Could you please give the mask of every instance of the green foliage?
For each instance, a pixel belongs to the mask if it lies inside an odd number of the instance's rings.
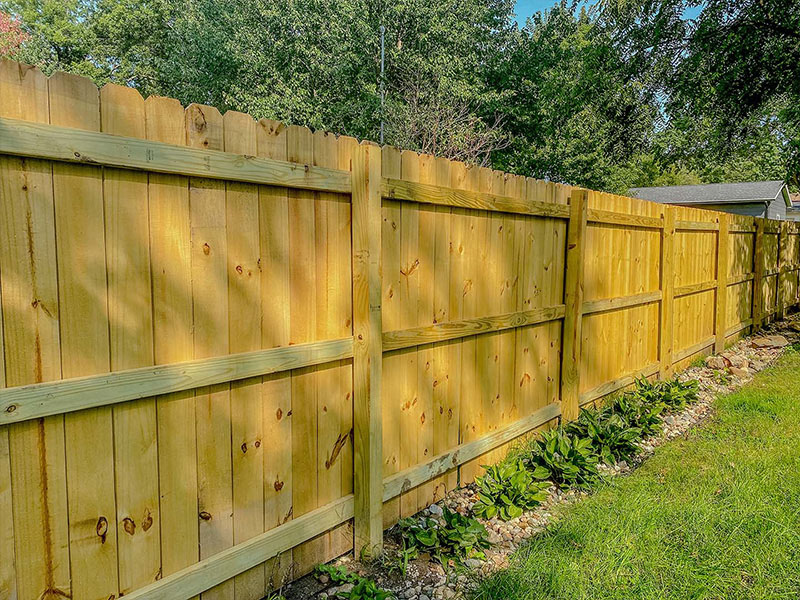
[[[588,487],[597,481],[599,475],[597,470],[598,458],[592,447],[591,440],[572,435],[562,428],[558,428],[543,433],[540,438],[534,441],[527,458],[527,462],[535,472],[541,468],[547,470],[547,478],[558,485],[564,487],[575,486]]]
[[[479,517],[490,519],[496,516],[505,521],[521,516],[524,511],[532,509],[546,499],[549,483],[541,481],[550,475],[549,470],[541,465],[529,470],[522,459],[503,461],[496,465],[486,467],[486,473],[477,479],[479,500],[473,507],[473,512]]]
[[[630,426],[621,415],[613,413],[608,410],[600,410],[592,408],[582,410],[578,419],[568,424],[565,429],[569,434],[589,441],[594,452],[607,464],[613,464],[622,460],[629,460],[639,451],[636,442],[642,435],[642,429]]]
[[[402,519],[398,524],[406,548],[410,549],[416,556],[421,553],[428,553],[446,567],[450,560],[459,565],[469,558],[485,558],[483,550],[489,547],[488,535],[484,526],[475,519],[444,508],[441,520],[426,517]]]
[[[628,425],[639,429],[643,435],[654,435],[659,432],[663,421],[660,415],[666,406],[660,401],[650,401],[646,400],[634,390],[623,394],[616,398],[611,405],[611,412],[620,415]]]
[[[636,382],[635,390],[629,393],[641,399],[642,403],[646,405],[663,404],[667,410],[678,411],[683,409],[689,404],[696,402],[699,386],[697,380],[690,380],[686,382],[682,382],[675,378],[668,380],[650,382],[645,378],[639,378]]]
[[[324,575],[328,577],[331,583],[335,585],[352,584],[352,589],[348,592],[341,591],[337,592],[336,597],[345,600],[388,600],[395,597],[391,592],[381,589],[374,582],[355,573],[349,571],[343,567],[339,567],[331,565],[322,564],[315,566],[315,573],[319,576]]]

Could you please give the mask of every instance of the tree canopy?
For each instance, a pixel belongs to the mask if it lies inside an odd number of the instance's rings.
[[[196,102],[375,140],[383,117],[387,143],[542,178],[622,193],[633,186],[786,178],[796,188],[800,183],[800,4],[778,0],[599,0],[587,10],[565,0],[517,26],[513,0],[337,0],[0,0],[0,54],[42,66],[45,71],[64,70],[87,75],[99,84],[110,81],[134,86],[143,93],[173,96],[185,103]],[[380,110],[380,25],[386,26],[385,110]]]

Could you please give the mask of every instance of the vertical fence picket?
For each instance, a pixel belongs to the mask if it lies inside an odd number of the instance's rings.
[[[661,266],[660,283],[662,294],[660,317],[660,343],[659,347],[660,377],[665,380],[672,374],[673,364],[674,327],[673,326],[674,295],[675,227],[675,209],[665,206],[663,216],[663,226],[661,240]]]
[[[728,275],[729,267],[728,263],[730,238],[729,229],[729,219],[727,214],[719,214],[719,229],[717,238],[716,301],[715,334],[715,341],[714,352],[718,353],[724,351],[727,329]]]

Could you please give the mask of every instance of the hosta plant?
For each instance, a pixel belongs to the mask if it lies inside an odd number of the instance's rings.
[[[653,435],[659,433],[662,423],[661,414],[665,407],[663,403],[659,402],[655,402],[651,403],[643,401],[641,397],[634,392],[627,392],[615,399],[611,406],[610,412],[621,416],[630,426],[640,428],[643,435]]]
[[[562,487],[576,486],[587,487],[594,483],[599,477],[597,467],[599,458],[593,451],[591,440],[569,435],[564,429],[558,428],[543,433],[541,437],[534,442],[527,457],[527,461],[531,469],[535,470],[541,468],[547,470],[547,478]],[[543,471],[538,472],[543,476]]]
[[[504,461],[497,465],[485,467],[486,473],[477,479],[479,500],[473,507],[473,513],[488,520],[496,516],[505,521],[518,517],[526,510],[532,509],[546,499],[549,482],[540,481],[549,477],[549,470],[542,466],[536,466],[533,470],[529,470],[522,459]]]
[[[583,410],[577,420],[567,425],[566,430],[570,433],[580,438],[589,440],[594,451],[606,464],[614,464],[622,460],[629,460],[639,451],[636,442],[642,435],[642,430],[637,427],[631,427],[619,414],[615,414],[608,411],[590,408]]]
[[[462,564],[468,558],[485,558],[483,551],[491,545],[485,527],[475,519],[444,508],[440,521],[430,517],[402,519],[398,524],[406,548],[412,549],[417,553],[428,553],[446,567],[451,559],[455,564]]]
[[[693,380],[682,382],[676,379],[660,382],[660,400],[666,405],[669,410],[678,411],[697,401],[699,385],[697,381]]]

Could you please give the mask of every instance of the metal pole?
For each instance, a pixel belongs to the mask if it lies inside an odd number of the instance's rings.
[[[381,59],[380,70],[380,109],[381,113],[380,132],[380,144],[384,145],[384,122],[385,82],[385,48],[384,44],[385,32],[385,27],[381,24],[380,29]]]

